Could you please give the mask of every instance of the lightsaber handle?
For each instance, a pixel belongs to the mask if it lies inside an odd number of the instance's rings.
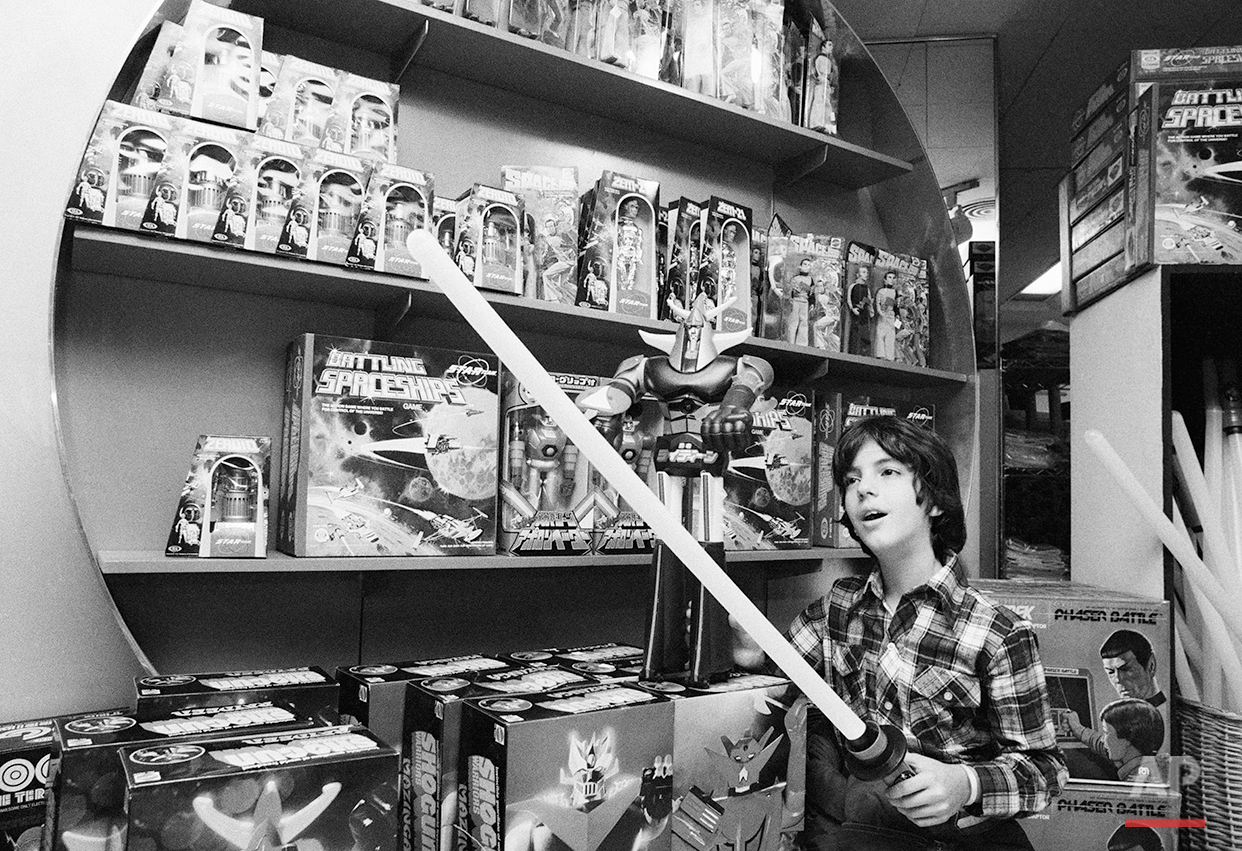
[[[905,737],[901,730],[892,725],[878,725],[868,720],[864,736],[859,740],[847,743],[846,764],[850,774],[864,781],[883,779],[888,787],[913,776],[917,773],[906,760],[907,746]]]

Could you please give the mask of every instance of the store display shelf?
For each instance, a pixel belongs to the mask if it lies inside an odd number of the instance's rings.
[[[392,336],[406,319],[418,317],[456,320],[460,318],[446,296],[428,280],[358,270],[271,255],[237,251],[207,244],[170,240],[133,232],[74,224],[70,260],[75,271],[143,279],[305,301],[375,309],[381,313],[381,336]],[[963,384],[970,380],[965,374],[922,368],[753,337],[734,350],[759,355],[771,361],[780,372],[804,380],[827,378],[915,387]],[[553,328],[560,337],[624,344],[634,343],[638,330],[672,332],[674,324],[494,293],[485,295],[509,325],[518,330],[547,334]]]
[[[833,137],[829,137],[597,61],[584,59],[568,52],[408,0],[354,4],[349,15],[341,15],[339,0],[303,0],[295,4],[271,0],[235,0],[232,9],[261,16],[271,25],[358,47],[391,58],[394,79],[402,76],[408,63],[625,123],[640,125],[664,134],[773,166],[781,183],[795,182],[805,177],[857,190],[912,171],[911,163]]]
[[[650,553],[641,553],[593,557],[540,556],[520,557],[500,554],[471,556],[298,558],[274,551],[264,559],[236,558],[186,558],[168,557],[161,551],[100,551],[97,558],[103,575],[186,574],[211,573],[287,573],[302,574],[340,572],[390,572],[573,567],[588,563],[598,566],[648,564],[651,560]],[[858,559],[867,557],[859,549],[816,549],[730,552],[727,558],[737,563],[782,564],[792,562],[820,562],[825,559]]]

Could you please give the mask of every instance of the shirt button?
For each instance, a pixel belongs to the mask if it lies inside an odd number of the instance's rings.
[[[885,701],[883,705],[886,711],[891,711],[893,705],[891,701]]]
[[[952,699],[952,694],[950,691],[946,691],[943,696],[946,701],[948,701]]]

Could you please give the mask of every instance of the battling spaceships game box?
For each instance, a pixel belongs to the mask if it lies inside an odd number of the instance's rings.
[[[295,339],[288,349],[277,538],[280,549],[297,556],[479,555],[494,552],[498,477],[498,359],[493,355],[310,334]]]
[[[331,723],[338,719],[339,687],[326,672],[314,666],[296,668],[234,671],[211,673],[154,675],[135,678],[137,718],[143,721],[165,716],[178,710],[243,705],[268,700],[277,700],[299,713]]]
[[[547,695],[493,697],[467,700],[462,710],[462,785],[466,788],[465,828],[476,851],[532,851],[540,847],[566,847],[579,851],[631,851],[636,848],[668,851],[672,810],[673,738],[673,705],[668,699],[630,684],[600,684],[564,689]]]
[[[46,789],[53,742],[53,719],[38,719],[0,725],[0,849],[7,851],[34,851],[38,848],[46,809]]]
[[[299,848],[327,851],[396,851],[398,844],[398,755],[362,727],[333,727],[243,738],[122,747],[118,767],[123,769],[129,845],[157,851],[181,851],[200,841],[218,849]]]

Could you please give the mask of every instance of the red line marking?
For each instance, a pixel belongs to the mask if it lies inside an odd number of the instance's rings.
[[[1200,818],[1198,819],[1126,819],[1124,824],[1128,827],[1149,827],[1153,828],[1170,827],[1178,828],[1183,827],[1188,827],[1192,828],[1197,827],[1201,828],[1206,826],[1206,819]]]

